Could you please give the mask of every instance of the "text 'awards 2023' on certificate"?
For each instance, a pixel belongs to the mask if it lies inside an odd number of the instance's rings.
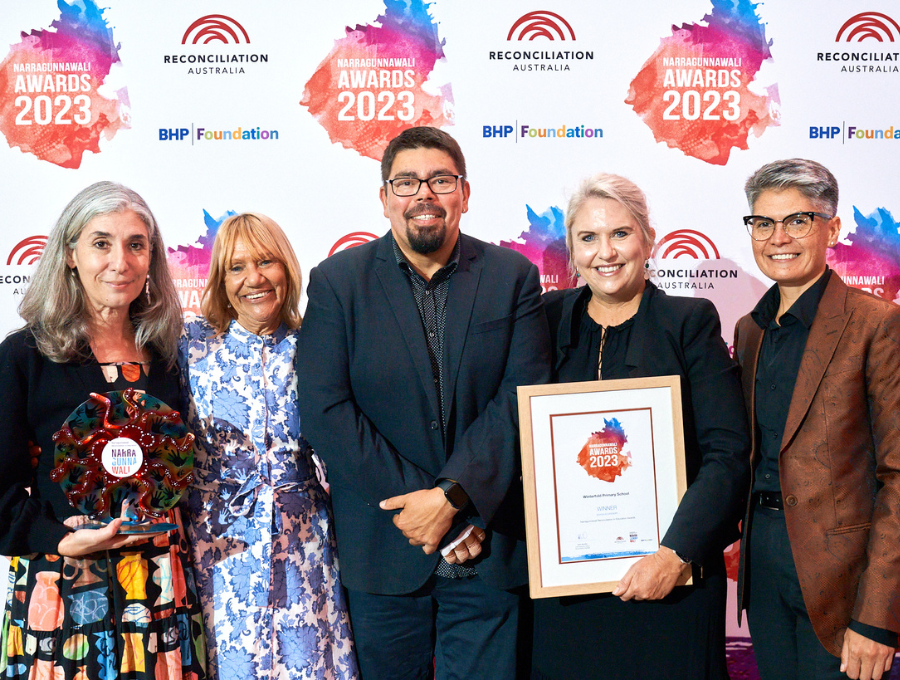
[[[638,560],[657,551],[686,488],[680,385],[678,376],[519,387],[518,391],[531,596],[540,597],[611,591],[630,566]]]

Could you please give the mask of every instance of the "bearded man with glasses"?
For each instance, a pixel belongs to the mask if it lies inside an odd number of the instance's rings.
[[[431,127],[407,129],[390,142],[384,154],[379,197],[391,228],[382,238],[332,256],[312,269],[298,355],[300,410],[305,435],[326,462],[331,485],[339,554],[361,673],[365,680],[439,678],[514,680],[520,605],[527,579],[522,490],[518,449],[516,386],[549,380],[550,345],[537,268],[521,255],[459,232],[470,194],[463,151],[449,134]]]
[[[887,678],[898,642],[900,620],[900,306],[847,286],[826,264],[827,251],[839,239],[841,223],[837,215],[838,185],[827,168],[810,160],[792,159],[766,164],[749,178],[744,188],[753,214],[744,218],[758,267],[775,283],[751,313],[739,320],[734,335],[736,355],[742,369],[745,400],[753,427],[752,492],[745,517],[738,588],[739,612],[745,607],[761,679],[778,679]]]

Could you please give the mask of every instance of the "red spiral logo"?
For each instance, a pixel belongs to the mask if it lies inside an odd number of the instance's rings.
[[[658,242],[655,248],[654,256],[673,259],[681,257],[690,257],[694,259],[720,259],[719,251],[713,242],[701,232],[689,229],[682,229],[670,233]]]
[[[350,233],[342,237],[333,245],[328,254],[329,257],[334,254],[363,244],[379,238],[374,234],[360,231]]]
[[[530,41],[541,36],[550,40],[575,40],[575,34],[570,24],[561,15],[547,11],[534,11],[521,16],[513,25],[508,33],[507,40]]]
[[[16,244],[8,256],[7,265],[30,265],[35,263],[40,259],[49,237],[40,235],[28,237]]]
[[[839,43],[846,32],[845,42],[859,42],[871,38],[881,42],[895,42],[900,36],[900,25],[888,15],[877,12],[864,12],[853,16],[842,25],[835,39]]]
[[[230,44],[250,43],[249,36],[241,24],[228,16],[216,14],[212,14],[201,17],[191,24],[183,35],[182,44],[192,44],[218,42]]]

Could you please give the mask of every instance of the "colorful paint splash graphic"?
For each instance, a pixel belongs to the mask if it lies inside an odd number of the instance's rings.
[[[603,481],[612,482],[633,464],[631,458],[624,450],[624,445],[628,441],[621,423],[615,418],[604,420],[604,427],[601,431],[593,433],[578,454],[578,462],[586,471],[589,475]]]
[[[443,46],[445,42],[438,37],[437,27],[427,9],[431,5],[423,0],[385,0],[385,13],[377,17],[378,26],[369,24],[346,28],[346,36],[338,40],[307,83],[301,102],[325,129],[331,140],[366,157],[380,160],[389,140],[407,128],[419,125],[439,127],[452,124],[452,93],[450,84],[439,85],[430,80],[436,61],[444,58]]]
[[[502,241],[498,244],[521,253],[538,267],[542,287],[545,292],[552,290],[571,288],[575,286],[576,281],[568,269],[568,258],[565,241],[566,234],[563,210],[553,205],[539,216],[530,206],[526,205],[529,227],[519,235],[518,240]]]
[[[847,237],[851,245],[839,243],[828,252],[828,263],[847,285],[865,290],[887,300],[900,303],[900,228],[898,222],[886,208],[878,208],[866,217],[854,206],[855,231]]]
[[[757,5],[746,0],[712,0],[713,12],[703,17],[704,25],[695,23],[672,27],[672,35],[661,39],[659,47],[645,63],[631,84],[626,100],[652,131],[656,141],[681,150],[685,155],[718,165],[727,164],[732,148],[747,149],[748,136],[751,132],[758,137],[770,126],[779,125],[779,99],[777,85],[763,87],[755,80],[763,62],[771,59],[770,47],[772,42],[766,40],[764,27],[755,11]]]
[[[112,139],[119,129],[130,127],[129,101],[126,88],[99,94],[113,66],[120,61],[112,30],[103,17],[103,11],[91,0],[58,0],[61,17],[51,23],[52,30],[32,30],[30,34],[23,32],[21,42],[13,45],[0,66],[0,130],[10,146],[62,167],[76,169],[80,167],[84,152],[100,153],[99,138]]]
[[[200,303],[209,273],[212,247],[218,229],[227,218],[237,213],[228,210],[220,218],[214,218],[204,209],[204,222],[207,228],[206,233],[198,238],[194,245],[180,245],[174,248],[167,248],[167,258],[170,272],[174,280],[184,311],[200,315]]]

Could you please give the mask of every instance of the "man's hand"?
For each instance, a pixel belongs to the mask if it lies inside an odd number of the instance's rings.
[[[896,650],[892,647],[886,646],[849,629],[845,631],[841,656],[841,665],[840,670],[848,675],[852,680],[879,680],[890,671],[894,655]]]
[[[486,534],[484,530],[470,524],[465,528],[451,544],[453,548],[448,550],[449,546],[442,550],[443,557],[449,564],[462,564],[468,560],[476,557],[482,552],[481,543],[485,540]]]
[[[423,546],[423,551],[427,554],[432,554],[451,526],[453,518],[457,511],[447,500],[442,489],[434,488],[414,492],[381,501],[380,506],[382,510],[402,510],[399,514],[394,515],[393,522],[409,540],[409,544]]]
[[[611,593],[624,601],[632,599],[641,600],[658,600],[669,594],[684,570],[686,566],[671,549],[661,545],[659,549],[655,554],[646,556],[631,566]]]

